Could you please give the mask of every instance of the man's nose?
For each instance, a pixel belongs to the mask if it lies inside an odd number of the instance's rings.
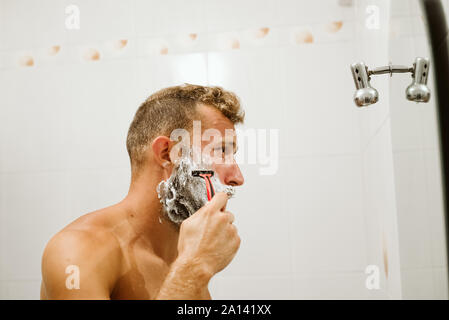
[[[244,178],[241,171],[239,167],[235,162],[234,164],[230,165],[226,173],[224,178],[224,182],[226,185],[235,186],[239,186],[243,185],[244,181]]]

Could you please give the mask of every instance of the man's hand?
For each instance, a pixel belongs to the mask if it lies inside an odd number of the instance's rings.
[[[193,262],[197,264],[212,276],[226,267],[233,259],[240,245],[240,238],[238,235],[237,228],[232,224],[234,220],[234,215],[230,212],[225,210],[228,199],[226,193],[222,192],[217,194],[207,204],[187,219],[181,223],[178,245],[178,258]]]
[[[178,256],[172,265],[156,299],[211,299],[207,288],[210,278],[229,264],[235,255],[240,245],[240,238],[238,235],[236,227],[232,224],[234,217],[232,213],[225,211],[227,200],[227,195],[222,192],[216,194],[207,204],[191,216],[182,222],[180,229],[178,244]]]

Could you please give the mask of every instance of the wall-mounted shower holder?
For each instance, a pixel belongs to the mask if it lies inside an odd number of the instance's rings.
[[[406,90],[406,98],[411,101],[420,102],[428,102],[430,98],[430,91],[427,86],[427,82],[430,65],[430,60],[427,58],[417,57],[412,67],[388,64],[388,66],[380,67],[369,70],[367,66],[362,62],[352,64],[351,69],[356,88],[357,90],[354,95],[354,101],[357,106],[361,107],[373,104],[377,102],[379,98],[378,91],[370,85],[371,75],[389,74],[391,78],[393,73],[411,73],[413,80]]]

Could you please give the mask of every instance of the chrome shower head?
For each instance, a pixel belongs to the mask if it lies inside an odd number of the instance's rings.
[[[418,57],[413,65],[413,75],[412,73],[413,80],[412,84],[409,85],[406,90],[406,98],[411,101],[420,102],[428,102],[430,98],[430,90],[427,86],[427,82],[430,65],[430,61],[426,58]]]
[[[377,90],[372,87],[369,82],[370,78],[368,74],[368,69],[363,62],[358,62],[360,63],[355,63],[351,65],[351,69],[356,88],[357,90],[354,95],[354,101],[358,107],[366,106],[377,102],[379,96]]]
[[[372,88],[369,82],[372,75],[389,74],[391,77],[393,73],[412,73],[413,83],[406,88],[406,98],[411,101],[420,102],[428,102],[430,99],[430,91],[427,86],[427,82],[430,65],[430,60],[427,58],[417,57],[412,67],[397,65],[392,65],[391,63],[387,66],[380,67],[369,70],[367,66],[362,62],[352,64],[351,69],[353,77],[357,90],[354,96],[354,101],[358,107],[360,107],[376,103],[378,100],[378,93],[376,89]]]

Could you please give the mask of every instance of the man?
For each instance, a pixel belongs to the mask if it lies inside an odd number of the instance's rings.
[[[224,138],[226,131],[235,130],[234,124],[243,123],[244,115],[238,99],[234,94],[219,87],[209,87],[186,84],[160,90],[148,98],[138,109],[128,132],[127,147],[131,163],[131,182],[128,194],[120,203],[84,215],[67,226],[51,239],[44,250],[42,261],[42,272],[41,299],[211,299],[207,284],[212,276],[227,266],[236,254],[241,241],[233,223],[234,215],[226,210],[227,193],[217,192],[212,200],[178,224],[171,221],[163,213],[161,202],[158,198],[157,186],[174,174],[175,162],[173,151],[177,143],[169,138],[175,129],[183,129],[192,134],[192,121],[201,121],[201,130],[216,129]],[[220,182],[228,186],[240,186],[245,181],[232,154],[232,161],[213,162],[212,167]],[[205,148],[211,141],[201,141],[201,148]],[[223,141],[219,141],[221,149]],[[235,138],[233,142],[235,153]]]

